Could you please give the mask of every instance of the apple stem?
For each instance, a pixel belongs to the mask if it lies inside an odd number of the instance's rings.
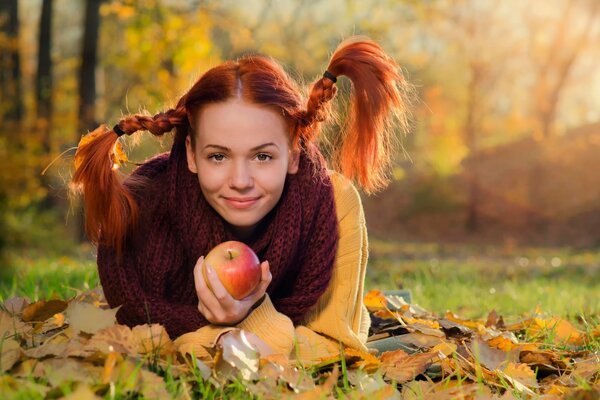
[[[232,251],[231,250],[227,250],[229,257],[230,261],[231,260],[234,258],[233,255]]]

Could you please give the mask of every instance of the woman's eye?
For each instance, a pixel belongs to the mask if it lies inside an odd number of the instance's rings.
[[[208,158],[212,160],[217,161],[219,162],[224,160],[225,156],[222,154],[213,154],[208,157]]]
[[[269,160],[272,159],[272,158],[273,157],[268,154],[262,153],[258,153],[256,157],[258,161],[264,162]]]

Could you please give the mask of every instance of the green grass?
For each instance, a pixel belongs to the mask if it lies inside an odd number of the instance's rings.
[[[464,245],[406,244],[370,239],[370,258],[365,285],[367,290],[372,289],[388,290],[402,288],[411,290],[414,302],[439,314],[449,310],[470,318],[484,317],[493,309],[503,316],[515,316],[532,311],[538,306],[548,314],[575,319],[586,316],[598,319],[600,310],[600,249],[541,248],[472,247]],[[51,256],[30,251],[11,254],[10,269],[0,272],[0,300],[22,295],[34,300],[56,297],[68,298],[76,294],[75,290],[95,287],[98,283],[93,246],[83,245],[67,256]]]
[[[585,315],[597,319],[600,313],[600,249],[579,250],[568,248],[526,248],[478,247],[441,245],[405,244],[372,240],[370,259],[366,282],[366,289],[388,290],[402,288],[412,290],[413,302],[437,313],[442,313],[449,310],[470,318],[484,317],[494,308],[500,315],[513,316],[534,311],[537,305],[548,314],[575,319]]]
[[[32,301],[54,298],[67,299],[77,294],[77,290],[84,290],[96,287],[99,283],[95,260],[94,251],[91,246],[83,245],[69,255],[59,256],[48,255],[36,251],[10,252],[8,267],[0,271],[0,301],[16,296],[28,297]]]
[[[542,248],[519,248],[454,246],[431,244],[405,244],[371,239],[369,264],[365,289],[411,289],[415,303],[440,314],[449,310],[469,318],[485,317],[493,308],[507,319],[532,311],[538,306],[549,314],[577,320],[590,329],[598,324],[600,317],[600,249]],[[66,299],[75,295],[77,290],[84,290],[98,285],[94,248],[83,244],[68,255],[54,256],[32,251],[11,252],[8,270],[0,271],[0,301],[15,296],[27,297],[32,301],[56,297]],[[252,398],[241,382],[235,381],[218,388],[193,371],[192,377],[175,378],[168,369],[156,372],[165,379],[167,389],[172,396],[179,397],[189,390],[194,397],[211,398]],[[15,387],[14,398],[44,398],[32,378],[30,387]],[[340,397],[350,388],[343,363],[342,376],[335,390]],[[127,398],[131,394],[126,387],[116,387],[116,398]],[[600,351],[600,339],[588,345],[591,351]],[[74,391],[73,385],[60,388],[64,394]],[[111,397],[106,386],[105,398]],[[186,390],[183,380],[191,384]]]

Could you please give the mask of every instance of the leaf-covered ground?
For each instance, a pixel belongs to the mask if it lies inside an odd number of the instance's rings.
[[[325,359],[318,365],[303,366],[283,356],[270,354],[252,334],[236,330],[224,338],[223,346],[213,350],[214,360],[204,362],[179,354],[163,328],[156,324],[130,328],[114,323],[115,310],[108,309],[100,288],[79,293],[72,299],[33,302],[18,296],[4,301],[0,315],[1,359],[0,392],[3,398],[253,398],[289,398],[314,399],[335,397],[356,399],[419,398],[453,399],[524,398],[598,398],[600,394],[600,325],[584,320],[574,322],[547,315],[538,310],[531,315],[509,323],[493,311],[483,320],[464,319],[450,312],[438,315],[393,296],[384,296],[380,291],[370,291],[364,298],[374,320],[368,346],[392,342],[391,351],[366,353],[341,348],[341,356]]]

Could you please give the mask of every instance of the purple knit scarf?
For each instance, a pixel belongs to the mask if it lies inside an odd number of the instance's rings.
[[[198,258],[223,241],[239,240],[227,227],[225,222],[206,201],[199,187],[197,176],[188,170],[183,137],[177,136],[171,152],[157,156],[137,169],[134,174],[152,177],[154,186],[150,192],[137,192],[142,210],[140,226],[143,230],[127,250],[125,265],[117,266],[111,249],[99,246],[98,263],[101,281],[110,306],[124,305],[117,315],[119,322],[132,326],[149,320],[165,325],[171,336],[178,336],[208,323],[195,308],[198,302],[192,272]],[[302,323],[303,317],[325,291],[331,278],[338,241],[338,228],[332,187],[323,162],[314,163],[302,153],[297,174],[287,176],[285,187],[279,202],[260,225],[254,239],[247,243],[258,254],[260,261],[269,260],[273,280],[267,290],[277,310],[289,316],[295,324]]]

